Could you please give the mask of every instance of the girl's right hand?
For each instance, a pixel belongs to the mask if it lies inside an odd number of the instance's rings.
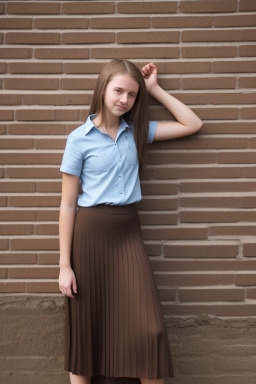
[[[62,293],[67,296],[71,298],[75,298],[74,294],[78,293],[77,292],[77,287],[76,278],[74,273],[71,267],[66,267],[68,268],[62,268],[60,269],[59,278],[59,288]]]

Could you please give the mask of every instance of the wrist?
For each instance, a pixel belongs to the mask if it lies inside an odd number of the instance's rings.
[[[152,96],[153,96],[159,92],[160,89],[161,91],[161,88],[158,83],[155,84],[149,87],[147,87],[147,92]]]

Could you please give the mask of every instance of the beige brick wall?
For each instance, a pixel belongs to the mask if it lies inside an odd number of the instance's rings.
[[[140,66],[149,61],[155,62],[159,70],[159,82],[165,89],[190,106],[205,121],[201,132],[193,137],[153,144],[147,156],[147,164],[142,176],[143,201],[140,205],[144,239],[150,255],[158,286],[165,316],[215,315],[220,317],[255,316],[256,284],[256,240],[256,193],[256,140],[255,75],[256,5],[254,1],[244,0],[182,1],[49,1],[1,1],[0,6],[0,116],[1,120],[0,189],[1,220],[0,225],[0,293],[5,294],[58,294],[58,212],[60,200],[61,180],[59,169],[67,134],[86,119],[97,75],[105,62],[114,57],[129,58]],[[168,119],[171,115],[151,98],[150,119]]]

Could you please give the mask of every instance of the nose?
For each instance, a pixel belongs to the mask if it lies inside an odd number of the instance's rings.
[[[120,101],[122,104],[126,104],[128,99],[127,95],[123,93],[121,96]]]

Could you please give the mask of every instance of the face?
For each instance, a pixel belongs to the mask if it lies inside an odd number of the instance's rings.
[[[113,116],[119,117],[128,112],[133,106],[135,102],[139,89],[139,84],[127,74],[121,74],[113,77],[111,81],[108,84],[105,91],[104,99],[104,103],[107,113]]]

